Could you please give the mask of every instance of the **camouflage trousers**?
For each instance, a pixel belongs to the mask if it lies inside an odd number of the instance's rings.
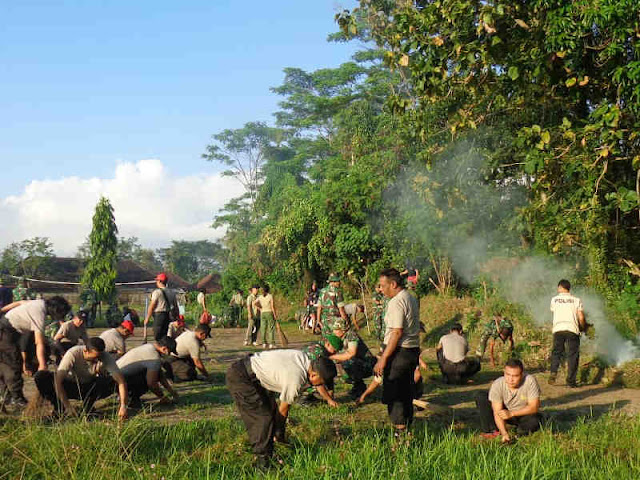
[[[378,360],[372,355],[368,355],[363,358],[355,357],[342,363],[342,366],[345,372],[353,383],[360,383],[365,379],[372,376],[374,374],[373,369]]]
[[[376,338],[381,344],[384,340],[385,328],[384,324],[384,320],[381,312],[376,312],[373,316],[373,322],[372,329],[375,340]]]

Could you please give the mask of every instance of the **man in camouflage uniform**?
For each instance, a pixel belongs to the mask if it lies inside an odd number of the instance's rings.
[[[363,380],[373,375],[373,369],[378,359],[373,355],[366,344],[358,334],[352,330],[347,330],[347,326],[342,319],[337,319],[333,325],[333,333],[326,338],[331,346],[330,354],[330,359],[341,364],[347,376],[346,381],[353,384],[350,395],[353,399],[357,399],[367,389]]]
[[[27,286],[25,278],[20,278],[17,286],[12,290],[13,296],[13,301],[15,302],[23,300],[29,300],[35,298],[30,290]]]
[[[337,406],[337,404],[333,398],[334,382],[333,377],[329,382],[319,387],[310,386],[306,391],[306,393],[300,398],[299,403],[308,405],[316,402],[320,400],[315,396],[315,392],[317,392],[323,400],[327,401],[330,406]],[[327,341],[323,340],[322,342],[316,342],[302,348],[301,350],[309,359],[313,363],[321,357],[325,357],[329,358],[330,353],[327,347],[330,347]]]
[[[375,291],[372,298],[374,303],[373,310],[373,334],[375,339],[382,345],[384,338],[385,329],[384,318],[388,301],[388,299],[381,293],[379,285],[376,285]]]
[[[87,327],[91,327],[94,325],[97,313],[97,307],[98,303],[97,294],[93,289],[89,288],[84,288],[81,292],[79,296],[79,301],[82,309],[88,312],[87,323]]]
[[[317,318],[321,325],[322,331],[322,336],[326,336],[332,333],[333,325],[336,320],[341,318],[347,323],[347,316],[344,310],[344,302],[342,292],[340,288],[340,277],[336,274],[331,274],[328,280],[330,284],[322,289],[319,296],[317,314]]]
[[[510,344],[509,351],[511,352],[514,346],[513,331],[513,325],[511,321],[498,313],[494,312],[491,319],[486,323],[482,332],[478,348],[476,352],[477,357],[481,359],[486,349],[487,343],[490,339],[490,361],[492,366],[495,366],[494,351],[495,342],[499,337],[506,344],[508,340]]]

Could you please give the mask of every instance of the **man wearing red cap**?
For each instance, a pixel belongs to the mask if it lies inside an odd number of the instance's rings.
[[[157,341],[166,336],[168,332],[169,324],[171,320],[170,315],[171,310],[178,311],[176,294],[173,289],[167,288],[168,278],[165,273],[159,273],[155,279],[157,288],[153,291],[144,322],[145,327],[153,315],[154,323],[154,336]]]
[[[100,335],[100,337],[105,343],[105,352],[109,353],[117,359],[126,353],[126,339],[134,333],[134,325],[130,320],[126,320],[118,327],[107,330]]]
[[[178,320],[171,322],[169,325],[167,336],[171,338],[176,339],[183,333],[189,329],[186,326],[185,319],[183,315],[179,315]]]

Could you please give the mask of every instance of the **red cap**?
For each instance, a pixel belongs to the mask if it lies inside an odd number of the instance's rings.
[[[155,278],[156,281],[159,281],[166,284],[168,280],[168,279],[167,275],[163,272],[158,274],[157,275]]]
[[[134,330],[134,325],[130,320],[126,320],[122,322],[121,326],[127,330],[132,334],[133,334]]]

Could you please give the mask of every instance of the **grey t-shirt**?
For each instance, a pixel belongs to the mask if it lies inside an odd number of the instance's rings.
[[[358,304],[354,302],[343,305],[344,306],[344,310],[346,315],[352,316],[356,314],[357,310]]]
[[[63,343],[71,343],[76,346],[81,338],[85,344],[88,342],[88,337],[84,322],[80,327],[76,327],[72,320],[68,320],[61,325],[56,334],[56,336],[60,334],[63,335],[63,338],[59,340]]]
[[[176,350],[178,357],[182,358],[190,356],[193,359],[200,359],[200,352],[201,342],[197,337],[195,331],[186,331],[177,337],[176,342]]]
[[[152,292],[151,301],[156,301],[156,305],[153,313],[160,312],[169,312],[169,306],[166,301],[163,293],[163,289],[157,288]],[[174,290],[170,288],[164,288],[164,292],[170,304],[173,304],[176,300],[176,294]]]
[[[453,363],[457,363],[463,361],[468,351],[468,343],[465,337],[455,332],[448,333],[450,334],[442,336],[439,342],[442,346],[444,358]]]
[[[403,333],[398,343],[398,347],[409,348],[414,348],[419,347],[419,307],[417,299],[413,296],[405,288],[389,300],[384,321],[385,321],[386,329],[384,339],[386,345],[389,341],[392,328],[403,328]]]
[[[273,350],[255,354],[250,357],[251,366],[253,371],[263,387],[270,391],[280,393],[280,401],[290,404],[294,402],[299,395],[303,387],[308,381],[308,370],[311,363],[307,355],[299,350]]]
[[[149,343],[132,349],[119,359],[116,362],[123,374],[127,376],[135,374],[145,369],[148,371],[159,371],[161,367],[161,355],[156,349],[154,343]]]
[[[19,333],[23,334],[32,331],[39,331],[44,334],[45,321],[46,317],[46,309],[44,300],[33,300],[14,308],[5,314],[5,316],[9,322]]]
[[[99,336],[105,343],[105,351],[111,353],[116,353],[119,351],[126,353],[126,343],[125,339],[115,327],[104,332]]]
[[[525,408],[530,401],[540,397],[541,390],[537,381],[533,375],[525,374],[524,378],[519,388],[515,391],[511,391],[506,385],[504,377],[500,377],[493,382],[489,392],[489,400],[492,402],[502,402],[507,410],[512,411],[516,411]]]
[[[69,349],[63,357],[57,369],[57,373],[65,374],[71,378],[75,378],[80,383],[86,383],[90,382],[92,378],[99,374],[107,372],[112,375],[121,372],[111,355],[106,352],[102,352],[96,362],[89,363],[84,358],[84,354],[85,347],[80,344]]]

